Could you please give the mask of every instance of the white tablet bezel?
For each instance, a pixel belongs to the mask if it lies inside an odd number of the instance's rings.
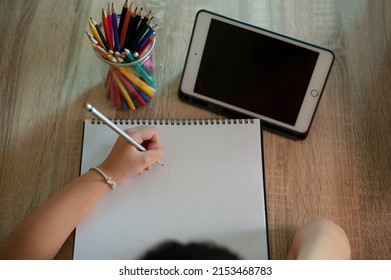
[[[251,116],[258,118],[266,122],[299,134],[306,134],[309,128],[320,98],[335,56],[331,51],[290,37],[257,27],[204,10],[200,10],[197,15],[190,45],[180,87],[181,93],[226,108]],[[196,81],[210,25],[212,19],[214,19],[227,23],[287,42],[319,53],[319,55],[300,110],[295,125],[287,124],[256,113],[238,107],[194,92],[194,88]]]

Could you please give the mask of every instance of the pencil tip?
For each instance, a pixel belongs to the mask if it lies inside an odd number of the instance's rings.
[[[89,110],[90,110],[94,107],[92,105],[87,102],[84,104],[84,107]]]

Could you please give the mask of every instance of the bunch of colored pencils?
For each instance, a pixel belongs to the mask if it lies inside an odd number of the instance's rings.
[[[102,24],[97,24],[91,17],[88,22],[92,33],[85,31],[91,42],[96,54],[105,62],[111,65],[108,75],[106,87],[108,93],[107,95],[113,106],[123,110],[134,110],[142,106],[146,106],[154,95],[156,86],[154,81],[150,74],[154,66],[150,56],[152,50],[155,42],[155,32],[157,25],[151,26],[152,17],[150,11],[143,16],[143,8],[138,9],[138,6],[132,11],[133,1],[129,5],[127,0],[126,0],[122,9],[121,15],[117,15],[115,8],[113,3],[108,3],[107,14],[104,8],[102,8]]]

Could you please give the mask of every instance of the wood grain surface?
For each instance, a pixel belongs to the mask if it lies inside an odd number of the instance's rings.
[[[176,95],[196,12],[200,9],[207,9],[332,49],[337,56],[309,135],[305,141],[296,141],[268,131],[263,132],[270,253],[272,259],[285,259],[295,231],[302,224],[314,218],[321,217],[333,220],[344,228],[351,242],[353,259],[391,259],[391,2],[386,0],[333,0],[265,0],[261,1],[201,0],[134,1],[137,5],[153,12],[154,22],[159,24],[154,55],[156,66],[155,76],[158,86],[158,94],[148,106],[133,112],[117,111],[108,104],[104,95],[104,82],[109,68],[95,56],[84,32],[87,28],[87,19],[91,16],[99,20],[101,8],[108,4],[103,1],[84,1],[16,0],[0,2],[0,126],[0,243],[27,214],[50,196],[79,175],[83,119],[92,117],[83,107],[84,102],[90,102],[111,118],[185,119],[214,118],[221,116],[181,102]],[[72,234],[57,256],[60,260],[72,258],[73,239]],[[124,1],[115,1],[118,10]]]

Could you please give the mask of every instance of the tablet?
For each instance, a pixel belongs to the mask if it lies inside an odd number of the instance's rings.
[[[192,35],[180,84],[179,95],[182,100],[234,117],[248,116],[261,119],[266,127],[303,139],[307,135],[334,60],[332,51],[294,38],[258,27],[205,10],[201,10],[197,13]]]

